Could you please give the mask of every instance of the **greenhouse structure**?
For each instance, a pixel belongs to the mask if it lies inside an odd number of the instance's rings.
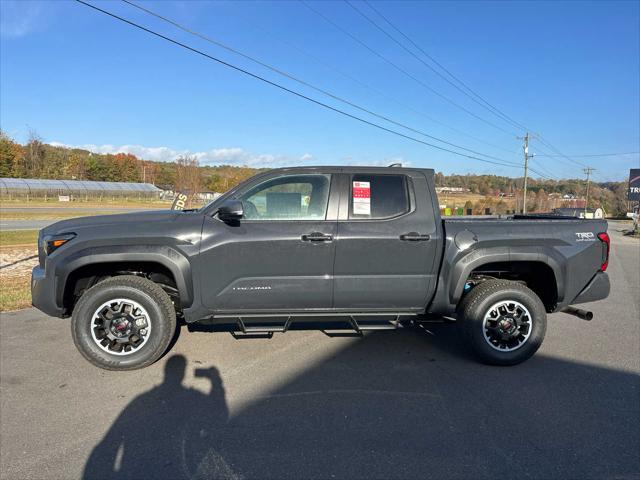
[[[163,191],[152,184],[146,183],[118,182],[108,182],[76,180],[31,179],[14,178],[0,178],[0,198],[11,199],[57,199],[63,201],[118,198],[145,199],[157,199]]]

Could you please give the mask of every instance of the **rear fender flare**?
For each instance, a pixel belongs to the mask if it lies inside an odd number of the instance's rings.
[[[507,262],[530,261],[544,264],[550,267],[554,274],[556,282],[558,298],[558,302],[562,301],[564,297],[564,284],[562,271],[560,262],[552,256],[543,251],[514,252],[510,248],[498,247],[499,248],[479,249],[471,252],[458,260],[452,268],[452,273],[449,285],[449,300],[452,305],[456,305],[462,297],[465,283],[472,271],[485,264],[497,262]]]

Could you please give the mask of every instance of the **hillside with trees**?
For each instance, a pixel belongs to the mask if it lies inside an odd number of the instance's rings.
[[[138,158],[131,154],[99,154],[84,150],[48,145],[34,132],[24,146],[0,131],[0,177],[67,179],[106,181],[148,182],[165,189],[181,189],[217,192],[223,192],[260,171],[250,167],[226,165],[212,166],[200,166],[195,156],[180,156],[175,162],[156,162]],[[492,175],[445,175],[438,171],[435,176],[436,187],[458,187],[467,189],[473,194],[486,196],[492,206],[496,206],[499,212],[502,196],[521,196],[524,179]],[[529,211],[546,211],[551,207],[548,201],[549,194],[568,195],[583,197],[585,193],[585,181],[581,179],[546,180],[528,179],[529,198],[527,203]],[[602,206],[609,215],[620,215],[626,213],[626,182],[594,183],[590,187],[589,207]]]

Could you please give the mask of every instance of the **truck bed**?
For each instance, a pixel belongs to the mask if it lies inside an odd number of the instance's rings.
[[[581,301],[578,297],[593,282],[607,257],[607,246],[597,235],[607,231],[607,221],[602,219],[581,219],[573,217],[560,217],[553,215],[517,215],[505,217],[472,217],[446,218],[442,220],[445,242],[437,292],[433,302],[437,309],[445,309],[457,304],[464,291],[464,284],[459,280],[468,278],[478,268],[479,273],[490,271],[495,275],[504,263],[522,262],[523,268],[529,263],[540,262],[549,266],[557,280],[557,297],[549,307],[550,312]]]

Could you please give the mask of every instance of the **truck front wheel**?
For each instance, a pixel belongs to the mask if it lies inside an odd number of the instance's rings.
[[[145,367],[153,363],[166,351],[176,330],[176,316],[174,307],[168,295],[160,286],[145,278],[127,275],[109,278],[95,285],[83,294],[74,309],[71,322],[73,340],[80,353],[90,362],[101,368],[111,370],[132,370]]]
[[[488,280],[475,287],[464,297],[458,310],[458,322],[462,336],[482,362],[494,365],[515,365],[527,360],[536,352],[542,343],[546,330],[546,310],[538,296],[525,285],[512,281]]]

